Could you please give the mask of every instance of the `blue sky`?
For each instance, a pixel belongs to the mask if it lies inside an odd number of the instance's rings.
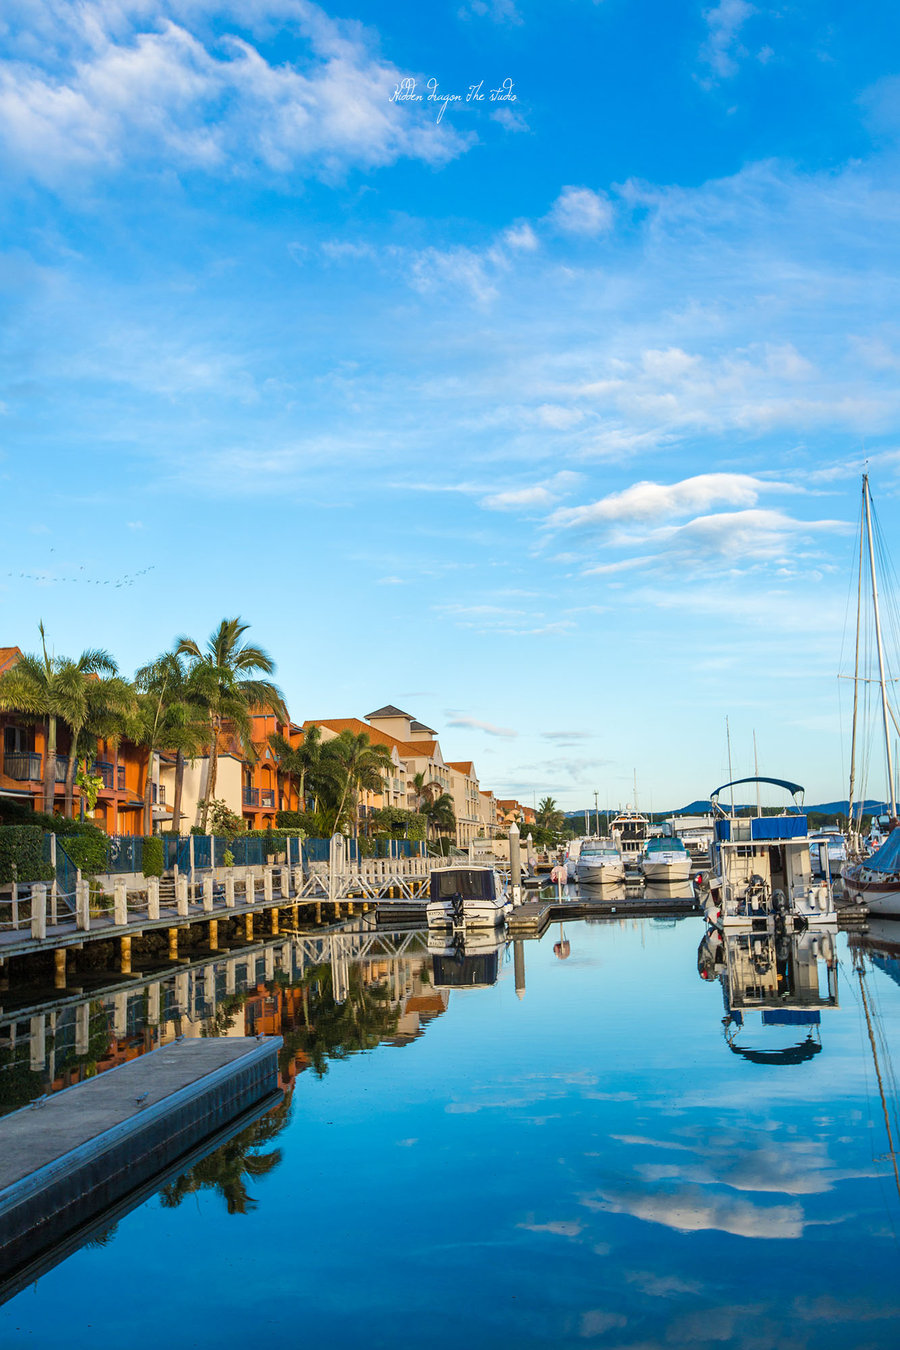
[[[666,4],[651,0],[465,0],[324,8],[298,0],[8,0],[0,17],[0,289],[3,305],[0,470],[4,528],[0,642],[33,648],[40,617],[61,653],[104,644],[129,671],[184,632],[203,638],[223,615],[241,613],[274,656],[295,717],[360,715],[393,701],[439,729],[447,757],[474,758],[483,783],[505,796],[551,793],[567,806],[629,800],[636,768],[642,806],[669,807],[702,795],[727,777],[723,718],[730,715],[737,771],[751,772],[754,728],[762,771],[804,782],[813,800],[844,794],[848,721],[837,695],[861,467],[865,456],[888,540],[898,519],[900,14],[889,4]],[[397,87],[423,97],[392,102]]]

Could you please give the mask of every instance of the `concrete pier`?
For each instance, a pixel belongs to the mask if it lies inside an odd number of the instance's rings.
[[[0,1297],[8,1297],[22,1285],[15,1272],[26,1274],[45,1252],[57,1247],[132,1193],[161,1178],[201,1144],[256,1107],[277,1104],[279,1095],[277,1058],[281,1037],[185,1040],[168,1045],[0,1119],[0,1268],[5,1273]]]

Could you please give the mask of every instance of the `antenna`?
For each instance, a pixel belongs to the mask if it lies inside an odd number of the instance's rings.
[[[732,758],[729,719],[726,714],[726,731],[729,779],[731,786],[731,811],[733,817],[735,812],[733,777]]]
[[[756,734],[754,728],[753,735],[754,761],[754,772],[758,780],[758,760]],[[761,817],[760,795],[759,782],[757,781],[756,786],[757,808],[757,818]]]

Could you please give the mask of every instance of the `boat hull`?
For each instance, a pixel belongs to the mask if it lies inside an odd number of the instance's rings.
[[[426,907],[427,924],[431,928],[495,928],[504,922],[505,916],[511,907],[508,903],[484,899],[468,899],[455,903],[449,900],[430,900]]]
[[[581,885],[612,886],[623,883],[625,877],[625,868],[623,862],[590,866],[579,862],[576,868],[575,880]]]
[[[880,880],[860,864],[846,865],[842,870],[842,878],[846,894],[855,900],[866,905],[871,914],[900,917],[900,873],[885,873]]]
[[[641,862],[641,870],[646,880],[659,882],[668,881],[683,881],[688,879],[692,872],[692,859],[686,854],[683,858],[679,857],[668,860],[651,860],[645,857]]]

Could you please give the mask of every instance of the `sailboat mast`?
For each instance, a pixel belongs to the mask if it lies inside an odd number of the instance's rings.
[[[863,475],[863,488],[872,588],[873,604],[882,702],[888,787],[890,798],[891,817],[897,816],[890,737],[889,714],[885,679],[883,649],[878,597],[871,517],[871,507],[868,483],[868,475]]]
[[[734,796],[733,775],[731,745],[729,719],[726,714],[726,733],[729,771],[729,778],[731,785],[731,814],[734,816],[735,807],[734,802]]]
[[[756,735],[754,728],[753,735],[754,759],[754,772],[758,780],[758,759]],[[757,819],[761,816],[760,794],[759,783],[757,780],[756,786],[757,808]]]
[[[853,822],[855,778],[859,677],[860,627],[861,623],[862,603],[865,497],[865,477],[864,475],[863,499],[860,517],[858,585],[858,598],[854,676],[853,708],[848,805],[848,827],[851,849],[855,849],[857,831],[855,831]]]

